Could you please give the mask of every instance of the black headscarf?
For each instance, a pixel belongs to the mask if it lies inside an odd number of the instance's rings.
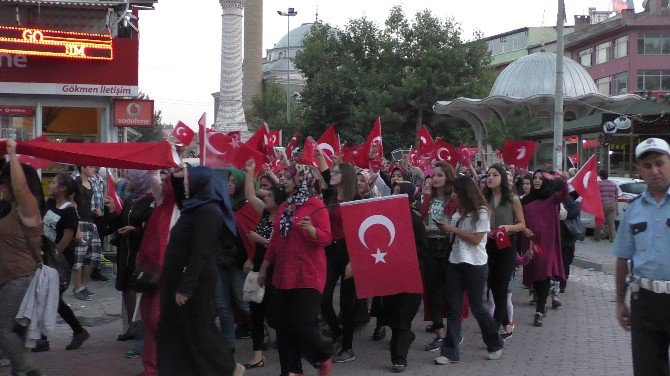
[[[396,185],[399,186],[399,194],[407,194],[409,201],[410,209],[420,214],[420,203],[421,193],[419,189],[412,183],[405,181],[401,182],[397,182]]]
[[[522,205],[529,203],[535,200],[544,200],[550,197],[556,191],[552,189],[550,182],[547,178],[543,176],[543,170],[539,169],[532,174],[531,180],[531,190],[527,195],[523,197],[521,201]],[[535,189],[533,182],[534,178],[537,173],[540,173],[543,181],[542,185],[539,189]]]
[[[237,235],[237,231],[233,215],[232,206],[227,190],[227,184],[222,175],[208,167],[202,166],[196,167],[188,167],[186,178],[188,182],[188,187],[187,191],[188,197],[183,200],[181,211],[184,214],[198,207],[207,203],[215,203],[219,209],[224,222],[233,235]]]

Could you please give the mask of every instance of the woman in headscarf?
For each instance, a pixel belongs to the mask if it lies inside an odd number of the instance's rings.
[[[163,376],[197,375],[201,376],[242,375],[244,366],[235,363],[231,353],[214,321],[215,307],[215,290],[217,282],[217,271],[214,255],[225,233],[237,235],[231,205],[223,177],[208,167],[188,167],[183,179],[173,178],[175,193],[178,199],[183,195],[181,216],[171,231],[165,257],[160,286],[160,318],[158,324],[158,373]]]
[[[112,201],[107,201],[111,216],[108,222],[108,231],[117,233],[116,245],[117,249],[116,263],[117,267],[116,289],[122,292],[123,301],[127,321],[123,323],[125,332],[117,337],[120,342],[136,338],[136,328],[133,324],[133,318],[136,306],[136,293],[131,290],[130,282],[135,269],[136,256],[144,233],[144,227],[154,208],[154,198],[151,191],[157,181],[152,180],[152,172],[144,170],[128,170],[128,183],[130,190],[130,198],[124,202],[120,215],[115,215]]]
[[[259,284],[263,286],[269,265],[274,265],[272,283],[277,289],[275,316],[276,316],[277,341],[281,366],[281,375],[303,374],[301,354],[319,370],[319,376],[327,376],[332,369],[332,345],[323,341],[319,332],[318,320],[321,298],[326,281],[326,259],[324,247],[332,242],[329,214],[323,202],[313,195],[316,178],[315,172],[307,166],[298,164],[284,169],[281,175],[281,181],[288,196],[287,200],[279,208],[279,215],[275,218],[274,229],[258,277]]]
[[[412,322],[418,311],[421,301],[421,294],[407,293],[400,293],[381,297],[381,315],[385,324],[390,327],[392,332],[390,344],[391,360],[394,372],[403,372],[407,365],[407,355],[410,347],[416,336],[411,329]],[[394,186],[393,194],[407,194],[409,201],[410,211],[418,260],[421,269],[427,250],[427,237],[420,210],[420,200],[421,192],[412,182],[398,181]]]
[[[541,326],[545,312],[545,306],[549,291],[552,278],[556,278],[561,282],[565,282],[565,277],[561,247],[559,211],[560,203],[564,201],[568,193],[566,184],[562,182],[556,182],[557,189],[551,189],[551,181],[547,178],[542,170],[537,170],[533,175],[530,193],[521,199],[526,225],[524,232],[525,237],[522,245],[525,249],[532,248],[534,255],[530,262],[524,267],[523,278],[524,285],[533,287],[537,294],[536,309],[533,326]]]

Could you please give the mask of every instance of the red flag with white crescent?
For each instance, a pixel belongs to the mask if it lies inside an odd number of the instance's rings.
[[[360,156],[361,160],[359,163],[365,165],[368,163],[363,163],[369,156],[370,151],[373,145],[378,145],[379,147],[378,152],[375,159],[384,154],[383,153],[382,131],[380,118],[378,117],[375,121],[372,129],[363,145],[362,156]]]
[[[368,160],[368,157],[363,155],[363,145],[357,145],[349,147],[342,147],[341,149],[342,157],[342,161],[347,163],[351,163],[361,168],[367,168],[368,164],[360,163],[364,160]]]
[[[346,202],[340,205],[346,242],[358,298],[390,295],[400,293],[422,293],[423,289],[407,195],[394,195],[384,197]]]
[[[443,139],[440,138],[434,143],[431,155],[432,163],[439,161],[443,161],[449,164],[453,167],[455,167],[461,159],[461,152],[453,146],[449,144]]]
[[[227,135],[239,141],[241,141],[241,131],[237,130],[238,131],[232,131],[227,133]]]
[[[335,156],[340,155],[340,144],[338,135],[335,131],[334,124],[330,124],[328,128],[321,136],[317,141],[317,147],[321,152],[325,159],[328,167],[332,167],[333,159]]]
[[[506,230],[506,228],[501,226],[501,227],[496,228],[493,233],[493,236],[495,240],[497,248],[500,250],[503,250],[510,247],[511,246],[511,242],[508,234]]]
[[[538,143],[531,141],[516,141],[508,140],[504,142],[502,156],[505,164],[518,166],[524,169],[527,169],[530,162],[533,159]]]
[[[597,166],[594,154],[589,159],[571,180],[569,181],[575,190],[582,198],[581,208],[582,210],[591,214],[595,217],[595,222],[596,226],[601,225],[605,219],[601,196],[597,178]]]
[[[424,124],[421,128],[417,134],[419,141],[419,149],[423,147],[431,147],[434,143],[434,141],[427,128]]]
[[[291,158],[292,156],[293,151],[298,145],[299,132],[296,132],[287,145],[286,149],[285,150],[287,157],[287,158]]]
[[[205,134],[204,141],[202,145],[201,157],[205,154],[203,165],[213,167],[228,167],[232,166],[239,169],[244,169],[246,161],[253,158],[257,166],[262,166],[264,162],[264,154],[231,137],[226,134],[212,130],[205,130]]]
[[[195,135],[195,133],[192,129],[182,122],[178,120],[178,122],[173,129],[172,136],[184,145],[188,147],[191,143]]]
[[[314,153],[317,149],[317,144],[312,137],[308,137],[305,141],[303,147],[301,159],[301,162],[306,165],[312,165],[318,168],[319,166],[318,160],[314,157]]]
[[[115,206],[115,214],[120,216],[124,202],[118,195],[115,187],[112,180],[111,174],[109,170],[107,170],[107,194],[112,200]]]
[[[267,136],[270,132],[267,124],[263,122],[258,128],[254,134],[247,140],[245,144],[250,147],[254,149],[259,151],[264,152]]]

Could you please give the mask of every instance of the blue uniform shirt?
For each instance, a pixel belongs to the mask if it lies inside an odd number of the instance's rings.
[[[629,204],[624,214],[623,221],[620,223],[614,245],[614,255],[619,258],[632,259],[634,268],[633,272],[634,276],[647,278],[653,280],[659,280],[670,281],[670,188],[659,204],[648,190]]]

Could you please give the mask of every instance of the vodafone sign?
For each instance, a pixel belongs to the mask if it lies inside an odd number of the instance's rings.
[[[116,99],[114,102],[114,114],[113,125],[116,127],[153,127],[154,117],[154,100],[128,99]]]

